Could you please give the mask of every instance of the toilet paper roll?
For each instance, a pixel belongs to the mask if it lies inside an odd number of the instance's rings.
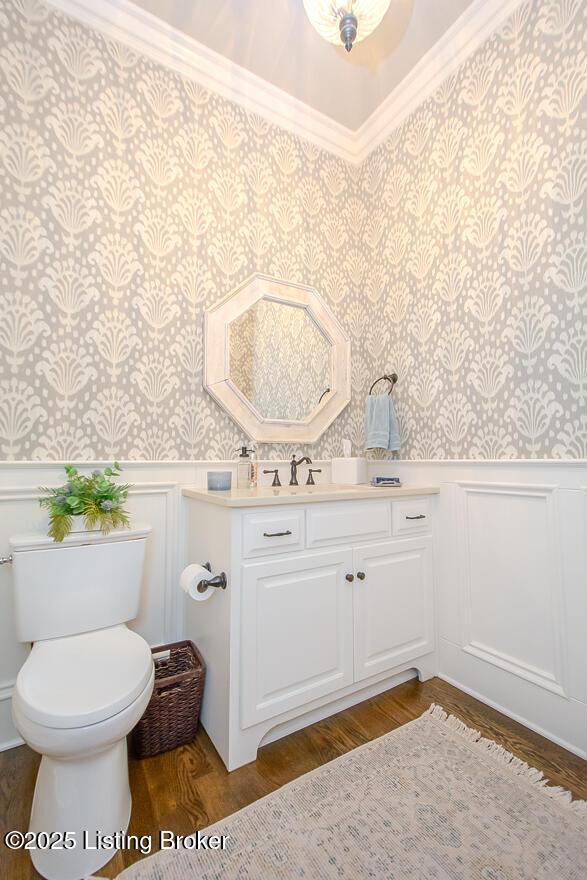
[[[196,601],[207,601],[215,592],[215,587],[208,587],[200,593],[197,588],[199,583],[203,580],[208,580],[213,577],[210,571],[201,565],[197,564],[189,564],[182,572],[180,576],[180,585],[183,591],[192,599]]]

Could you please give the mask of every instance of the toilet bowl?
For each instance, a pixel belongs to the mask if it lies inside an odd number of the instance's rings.
[[[151,650],[145,639],[125,626],[129,612],[137,612],[145,540],[148,528],[106,537],[83,534],[63,546],[48,543],[46,538],[13,539],[17,628],[23,639],[35,635],[31,653],[18,674],[11,705],[15,726],[27,744],[42,756],[35,789],[29,828],[31,832],[72,832],[73,847],[30,850],[35,869],[48,880],[78,880],[98,870],[114,856],[116,849],[97,848],[98,837],[127,831],[131,810],[131,797],[128,778],[126,737],[143,714],[153,690],[154,672]],[[44,585],[43,608],[38,606],[40,579]],[[91,619],[107,624],[91,630]]]

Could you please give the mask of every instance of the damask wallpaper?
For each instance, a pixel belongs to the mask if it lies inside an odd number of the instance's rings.
[[[246,438],[202,388],[202,324],[204,310],[255,271],[316,286],[343,318],[354,294],[347,276],[362,259],[359,239],[344,218],[358,201],[358,171],[251,114],[33,0],[0,0],[0,22],[5,39],[0,50],[1,94],[0,320],[0,456],[11,459],[85,459],[98,457],[154,460],[231,457]],[[322,450],[335,449],[348,419],[346,413],[323,438]],[[289,448],[260,449],[261,454],[283,457]],[[345,215],[341,210],[342,193],[353,200]]]
[[[255,270],[314,286],[329,302],[351,335],[353,401],[310,453],[324,458],[338,453],[345,434],[361,447],[364,397],[373,378],[391,368],[400,373],[397,395],[406,458],[587,457],[586,253],[584,211],[587,160],[581,138],[587,71],[583,4],[578,0],[530,1],[359,168],[353,167],[42,5],[38,0],[0,0],[0,126],[0,456],[7,459],[190,459],[230,457],[245,438],[202,388],[202,316],[205,309]],[[279,445],[260,449],[261,455],[283,459],[292,450]]]
[[[382,364],[399,372],[396,396],[402,427],[402,457],[421,459],[587,458],[587,247],[584,198],[587,181],[587,159],[584,98],[587,85],[586,5],[579,0],[544,0],[522,4],[508,22],[367,160],[361,181],[369,215],[361,238],[368,256],[364,287],[369,306],[360,331],[367,341],[365,370],[370,376]]]

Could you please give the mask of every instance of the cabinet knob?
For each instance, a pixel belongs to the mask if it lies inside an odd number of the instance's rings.
[[[350,583],[354,581],[354,575],[350,573],[347,573],[345,577],[348,582]]]
[[[361,571],[357,572],[357,578],[362,581],[365,580],[366,575],[365,572]]]

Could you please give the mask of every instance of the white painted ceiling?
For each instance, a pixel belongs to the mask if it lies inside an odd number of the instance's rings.
[[[138,6],[329,117],[354,131],[360,126],[469,6],[474,0],[393,0],[381,24],[373,34],[347,54],[343,47],[336,47],[323,40],[308,22],[301,0],[133,0]]]

